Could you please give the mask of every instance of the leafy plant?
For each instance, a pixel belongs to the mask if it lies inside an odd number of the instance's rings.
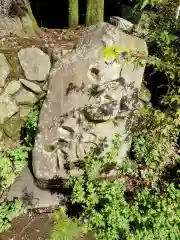
[[[28,153],[29,149],[30,148],[24,147],[20,147],[22,148],[16,148],[11,150],[10,153],[10,159],[12,163],[13,167],[14,168],[16,172],[21,172],[24,167],[27,166]]]
[[[173,1],[163,0],[146,1],[138,1],[140,5],[143,3],[143,7],[146,2],[152,6],[151,11],[142,11],[142,18],[140,22],[141,29],[145,29],[145,31],[141,33],[141,37],[144,37],[148,45],[149,49],[150,55],[147,61],[149,66],[153,66],[155,70],[163,73],[166,77],[169,83],[165,83],[167,88],[167,94],[163,98],[163,102],[170,108],[174,111],[174,117],[175,117],[180,108],[179,101],[179,83],[180,69],[179,62],[180,58],[179,51],[179,25],[180,23],[176,16],[177,9],[179,5],[179,1],[177,0]]]
[[[9,158],[7,157],[1,156],[0,159],[0,182],[1,190],[8,187],[14,182],[15,178],[15,173],[13,171],[13,167],[11,163]]]
[[[103,50],[104,59],[105,61],[108,60],[113,57],[115,60],[118,60],[118,53],[119,55],[122,51],[122,49],[118,46],[107,46],[109,47],[105,47]]]
[[[143,239],[159,239],[163,240],[165,239],[169,240],[174,239],[180,239],[180,209],[179,211],[180,203],[180,190],[175,188],[173,184],[166,184],[164,194],[153,193],[150,189],[146,188],[139,190],[137,194],[134,199],[134,203],[131,207],[131,221],[133,232],[129,234],[128,239],[134,240]]]
[[[0,232],[3,232],[7,230],[11,227],[11,223],[12,219],[26,213],[26,210],[24,206],[21,201],[17,200],[14,202],[7,202],[9,203],[4,202],[0,204]]]
[[[34,137],[35,135],[38,122],[39,114],[39,107],[35,105],[30,111],[28,117],[25,128],[26,132],[25,142],[28,146],[32,147],[34,139]]]
[[[179,227],[180,225],[179,211],[180,203],[180,190],[176,189],[173,184],[164,184],[163,192],[146,186],[138,188],[134,191],[130,201],[129,200],[125,193],[127,192],[126,180],[116,178],[116,180],[92,178],[92,173],[97,168],[94,166],[98,166],[98,169],[103,169],[103,159],[96,157],[92,154],[90,158],[86,159],[87,163],[86,167],[86,174],[79,178],[75,178],[71,179],[69,184],[73,188],[72,199],[71,198],[72,203],[81,204],[83,208],[80,219],[82,218],[87,219],[85,226],[86,230],[94,232],[97,240],[104,240],[129,239],[127,240],[165,239],[169,240],[174,239],[179,239],[180,235]],[[107,154],[105,158],[107,157],[109,163],[113,163],[114,161],[115,154]],[[119,140],[116,139],[112,145],[110,153],[115,152],[114,150],[118,145]],[[119,166],[119,174],[121,174],[123,168]],[[130,170],[129,174],[134,178],[134,174]],[[97,163],[99,160],[99,165],[96,165]]]
[[[138,2],[136,6],[137,7],[135,8],[140,7],[141,10],[143,10],[147,5],[154,6],[156,1],[158,0],[138,0]]]
[[[103,52],[104,60],[107,61],[112,59],[120,62],[121,60],[121,64],[133,63],[135,67],[142,66],[146,63],[147,55],[145,52],[141,52],[137,50],[133,49],[134,44],[133,41],[133,39],[129,48],[125,46],[116,46],[118,45],[104,47]]]
[[[65,207],[61,207],[61,208],[57,210],[54,212],[55,226],[51,235],[51,240],[79,240],[82,233],[81,230],[81,223],[79,220],[75,219],[70,219],[66,214],[66,209]]]
[[[168,154],[170,150],[170,146],[166,146],[169,148],[165,149],[164,149],[162,145],[157,143],[156,140],[152,142],[147,136],[140,135],[140,136],[134,139],[132,147],[132,152],[134,153],[134,157],[136,161],[136,162],[141,164],[141,166],[147,166],[153,169],[159,169],[166,164],[170,162],[170,159],[168,158]]]
[[[29,149],[26,147],[21,147],[19,148],[9,149],[5,148],[1,148],[0,151],[0,182],[1,190],[7,188],[14,182],[15,178],[22,170],[27,164],[28,153]]]
[[[86,172],[85,176],[77,179],[75,178],[71,179],[70,186],[73,187],[72,203],[81,203],[83,207],[82,217],[86,218],[88,222],[87,227],[89,231],[95,231],[96,239],[118,239],[119,233],[124,234],[128,229],[128,218],[129,214],[128,205],[124,198],[124,188],[123,184],[118,181],[98,180],[98,178],[103,171],[107,168],[107,164],[115,167],[114,163],[121,145],[121,137],[118,135],[116,135],[109,150],[106,154],[102,156],[97,156],[93,151],[85,160],[85,166]]]
[[[175,161],[175,157],[172,150],[173,143],[177,141],[177,139],[179,132],[176,125],[176,121],[169,114],[161,112],[162,111],[158,110],[147,108],[149,109],[142,109],[138,112],[136,116],[137,117],[132,130],[133,132],[132,151],[134,154],[134,160],[138,163],[142,164],[157,170],[161,169],[170,162]]]

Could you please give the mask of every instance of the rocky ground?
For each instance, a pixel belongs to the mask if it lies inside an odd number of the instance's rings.
[[[57,47],[64,49],[72,48],[77,42],[79,38],[83,35],[85,31],[85,27],[80,26],[75,29],[71,30],[62,29],[42,29],[42,34],[37,38],[30,38],[32,39],[25,38],[21,39],[15,36],[7,36],[0,39],[0,50],[7,49],[17,50],[29,46],[35,46],[41,48],[45,48],[49,51]],[[12,229],[5,233],[0,234],[0,240],[22,240],[20,239],[29,240],[48,240],[53,224],[52,212],[46,209],[46,211],[33,213],[28,213],[28,214],[17,219],[14,219],[12,223]]]

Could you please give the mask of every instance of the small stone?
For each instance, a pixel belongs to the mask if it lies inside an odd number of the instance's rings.
[[[31,90],[35,93],[40,94],[42,91],[41,87],[38,85],[32,82],[28,81],[24,79],[20,79],[20,82],[25,86]]]
[[[20,136],[22,124],[19,114],[17,114],[13,116],[5,122],[4,127],[4,131],[6,135],[10,138],[15,141],[20,140]]]
[[[12,81],[7,85],[7,86],[5,90],[6,93],[10,95],[13,95],[17,93],[20,89],[21,85],[19,81],[14,81],[16,80]]]
[[[18,54],[19,60],[22,67],[24,71],[25,75],[28,80],[37,81],[45,81],[49,73],[51,66],[50,60],[49,56],[42,51],[38,48],[32,47],[27,47],[29,48],[22,49]]]
[[[6,78],[7,78],[10,72],[10,68],[5,56],[4,55],[0,53],[0,87],[4,87],[5,85]]]
[[[35,103],[36,103],[37,99],[35,95],[36,94],[32,94],[34,93],[28,91],[24,89],[22,89],[16,97],[16,99],[17,103],[21,104],[25,104],[32,105]]]
[[[14,100],[9,97],[8,94],[5,93],[0,96],[0,124],[2,124],[6,121],[5,120],[11,117],[16,113],[18,112],[19,108]]]

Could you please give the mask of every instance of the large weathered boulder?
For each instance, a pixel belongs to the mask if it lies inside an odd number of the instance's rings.
[[[72,52],[66,55],[62,60],[57,62],[52,70],[47,96],[41,109],[35,143],[32,153],[33,161],[33,169],[35,177],[39,180],[48,182],[56,178],[61,179],[68,179],[69,175],[78,176],[84,173],[78,166],[79,161],[83,160],[89,149],[101,142],[105,142],[109,145],[117,132],[122,135],[124,142],[119,150],[119,155],[116,160],[120,162],[122,161],[128,149],[129,123],[129,115],[136,107],[138,100],[138,95],[140,88],[144,71],[144,67],[131,59],[131,57],[141,53],[145,58],[147,55],[147,47],[145,41],[127,34],[106,22],[98,25],[90,27],[89,31]],[[107,47],[119,46],[121,50],[117,54]],[[110,60],[105,61],[105,51],[110,56]]]

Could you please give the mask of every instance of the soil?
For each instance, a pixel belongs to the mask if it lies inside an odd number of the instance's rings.
[[[27,215],[17,218],[13,219],[12,224],[12,228],[8,231],[5,233],[1,233],[0,236],[0,240],[49,240],[53,225],[53,214],[51,213],[28,213]]]
[[[75,45],[85,32],[86,28],[83,26],[79,26],[75,29],[49,29],[43,28],[41,35],[36,38],[20,38],[16,36],[12,35],[7,36],[0,38],[0,50],[14,50],[16,51],[24,47],[33,46],[41,48],[44,47],[51,49],[57,46],[64,48],[68,48],[68,45]],[[17,218],[13,219],[12,224],[12,228],[8,231],[4,233],[0,233],[0,240],[49,240],[53,225],[53,215],[51,210],[42,211],[44,212],[30,212],[24,216]]]
[[[87,28],[83,26],[78,26],[77,28],[71,29],[52,29],[42,28],[42,31],[40,35],[35,38],[19,38],[18,36],[12,35],[8,35],[4,37],[0,38],[0,49],[8,49],[17,50],[23,47],[32,46],[40,47],[40,48],[44,46],[48,48],[52,48],[58,45],[59,46],[67,45],[71,42],[77,43],[78,39],[84,34]]]

